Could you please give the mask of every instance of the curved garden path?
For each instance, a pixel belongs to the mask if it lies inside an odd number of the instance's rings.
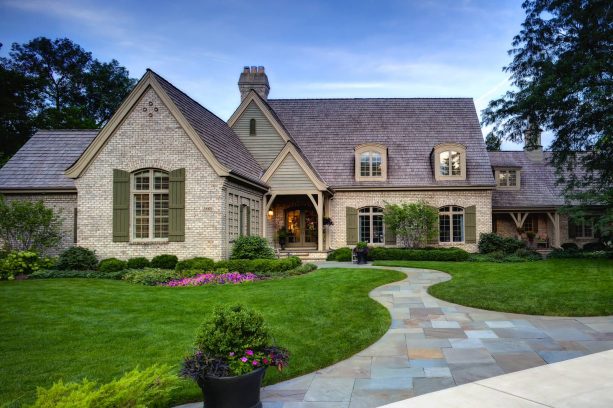
[[[389,309],[393,322],[387,333],[371,346],[346,360],[316,372],[263,388],[262,393],[264,408],[350,408],[375,407],[430,392],[511,372],[568,359],[613,348],[613,316],[575,318],[534,316],[488,311],[452,304],[430,296],[426,290],[430,285],[451,279],[446,273],[422,269],[361,265],[369,269],[391,269],[400,271],[408,275],[406,280],[382,286],[371,291],[370,296]],[[358,267],[352,264],[326,262],[319,267]]]

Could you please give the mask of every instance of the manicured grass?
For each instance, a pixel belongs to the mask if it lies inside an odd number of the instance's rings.
[[[452,280],[431,286],[427,292],[438,298],[462,305],[491,310],[540,315],[567,316],[592,316],[613,314],[613,260],[559,259],[516,263],[395,261],[377,261],[375,265],[414,267],[444,271],[453,276]]]
[[[139,286],[120,281],[69,279],[0,282],[0,379],[0,404],[19,405],[33,401],[36,386],[46,387],[59,380],[78,381],[84,377],[105,382],[137,366],[145,367],[155,363],[166,363],[179,366],[183,356],[190,350],[196,328],[215,305],[241,302],[261,311],[269,324],[277,344],[288,348],[292,354],[289,368],[281,374],[268,369],[266,384],[313,371],[348,357],[371,344],[386,332],[391,322],[387,309],[368,297],[369,291],[381,285],[402,279],[406,275],[395,271],[352,269],[323,269],[303,276],[235,285],[177,288]],[[199,389],[188,380],[173,396],[176,404],[201,398]]]

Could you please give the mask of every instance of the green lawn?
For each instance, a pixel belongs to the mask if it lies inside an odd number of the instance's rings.
[[[431,269],[447,272],[452,276],[452,280],[429,287],[428,293],[438,298],[462,305],[491,310],[540,315],[569,316],[613,315],[613,260],[582,260],[560,259],[530,262],[510,263],[397,261],[377,261],[374,265],[413,267]]]
[[[138,365],[143,367],[156,363],[166,363],[178,366],[184,354],[190,351],[195,330],[214,305],[241,302],[261,311],[270,325],[277,344],[288,348],[292,354],[289,368],[281,374],[269,369],[265,382],[270,383],[316,370],[348,357],[371,344],[386,332],[390,324],[390,316],[385,308],[368,297],[369,291],[381,285],[402,279],[405,275],[395,271],[352,269],[323,269],[303,276],[235,285],[182,288],[150,287],[135,285],[120,281],[71,279],[0,282],[0,404],[18,405],[33,401],[36,386],[48,386],[56,380],[77,381],[84,377],[101,381],[107,381]],[[177,403],[200,399],[199,388],[186,380],[173,399]]]

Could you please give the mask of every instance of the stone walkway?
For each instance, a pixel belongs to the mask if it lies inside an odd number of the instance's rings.
[[[606,350],[613,349],[613,317],[568,318],[532,316],[488,311],[460,306],[442,301],[427,294],[426,289],[433,284],[450,279],[449,275],[440,272],[409,268],[384,268],[367,265],[367,268],[395,269],[406,273],[408,278],[403,281],[379,287],[369,295],[389,309],[393,320],[390,330],[377,342],[349,359],[313,373],[267,387],[262,390],[263,408],[351,408],[374,407],[458,385]],[[325,263],[319,267],[357,267],[346,263]]]

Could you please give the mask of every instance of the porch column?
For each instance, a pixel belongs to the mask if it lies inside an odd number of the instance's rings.
[[[264,205],[263,208],[262,221],[263,219],[262,226],[263,226],[262,235],[263,238],[266,238],[267,233],[268,219],[268,211],[269,211],[272,204],[277,195],[278,194],[272,194],[268,200],[266,199],[266,195],[263,196]],[[274,245],[274,236],[270,237],[273,245]]]
[[[556,248],[560,248],[561,244],[560,229],[560,220],[559,213],[556,212],[552,214],[553,213],[548,212],[547,214],[553,225],[554,229],[554,234],[552,246]]]
[[[527,213],[523,213],[519,212],[515,214],[513,213],[509,213],[514,222],[516,226],[516,228],[522,228],[524,223],[527,218],[529,214]]]
[[[324,209],[323,197],[323,193],[320,191],[317,196],[318,198],[317,203],[318,225],[318,251],[324,251],[323,223]]]

